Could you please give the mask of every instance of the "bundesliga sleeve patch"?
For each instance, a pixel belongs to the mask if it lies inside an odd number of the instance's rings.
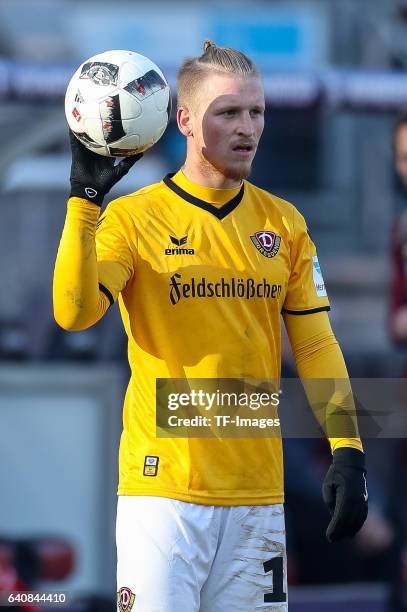
[[[318,297],[327,297],[327,294],[319,262],[317,256],[313,256],[313,279],[316,291]]]

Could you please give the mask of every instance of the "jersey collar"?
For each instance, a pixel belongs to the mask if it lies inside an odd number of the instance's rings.
[[[193,195],[174,182],[171,178],[175,176],[175,172],[165,176],[163,180],[164,184],[181,198],[190,203],[212,214],[220,220],[224,218],[234,210],[242,200],[244,193],[244,183],[243,183],[236,195],[231,199],[221,206],[218,207],[200,198]]]

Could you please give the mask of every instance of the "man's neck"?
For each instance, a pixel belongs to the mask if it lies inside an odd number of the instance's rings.
[[[233,179],[225,177],[222,173],[218,172],[212,168],[209,169],[189,163],[188,164],[188,158],[181,170],[188,180],[204,187],[216,189],[231,189],[239,187],[241,185],[242,181],[238,179]]]

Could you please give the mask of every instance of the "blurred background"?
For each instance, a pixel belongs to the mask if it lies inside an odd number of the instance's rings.
[[[394,332],[393,319],[407,303],[406,268],[407,223],[402,223],[407,202],[405,182],[395,171],[392,130],[397,116],[407,105],[407,0],[262,0],[148,2],[87,0],[0,0],[0,132],[4,140],[0,150],[0,500],[0,592],[16,586],[68,591],[72,610],[114,610],[115,584],[114,520],[118,438],[120,434],[122,397],[128,375],[125,340],[116,306],[94,329],[66,334],[53,321],[51,294],[53,265],[64,220],[69,183],[70,158],[63,102],[65,88],[76,67],[91,55],[110,49],[130,49],[148,56],[161,67],[175,92],[176,70],[183,57],[200,55],[204,38],[211,38],[219,45],[237,47],[254,60],[263,72],[267,103],[266,126],[251,179],[254,183],[294,203],[305,216],[318,251],[332,306],[331,321],[353,377],[401,377],[407,369],[407,330]],[[344,610],[378,612],[406,610],[406,449],[403,440],[368,440],[372,509],[369,524],[355,541],[333,548],[324,543],[323,532],[328,519],[321,501],[320,484],[329,461],[326,445],[310,441],[290,441],[286,444],[287,520],[289,551],[290,608],[295,612]],[[180,167],[186,149],[173,119],[162,139],[118,186],[112,198],[158,180]],[[287,350],[284,373],[292,375],[292,364]]]

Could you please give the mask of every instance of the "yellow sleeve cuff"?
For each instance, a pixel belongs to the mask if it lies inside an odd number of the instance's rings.
[[[331,447],[331,451],[332,453],[336,450],[340,448],[347,447],[353,448],[364,452],[363,446],[361,440],[358,438],[329,438],[329,442]]]

